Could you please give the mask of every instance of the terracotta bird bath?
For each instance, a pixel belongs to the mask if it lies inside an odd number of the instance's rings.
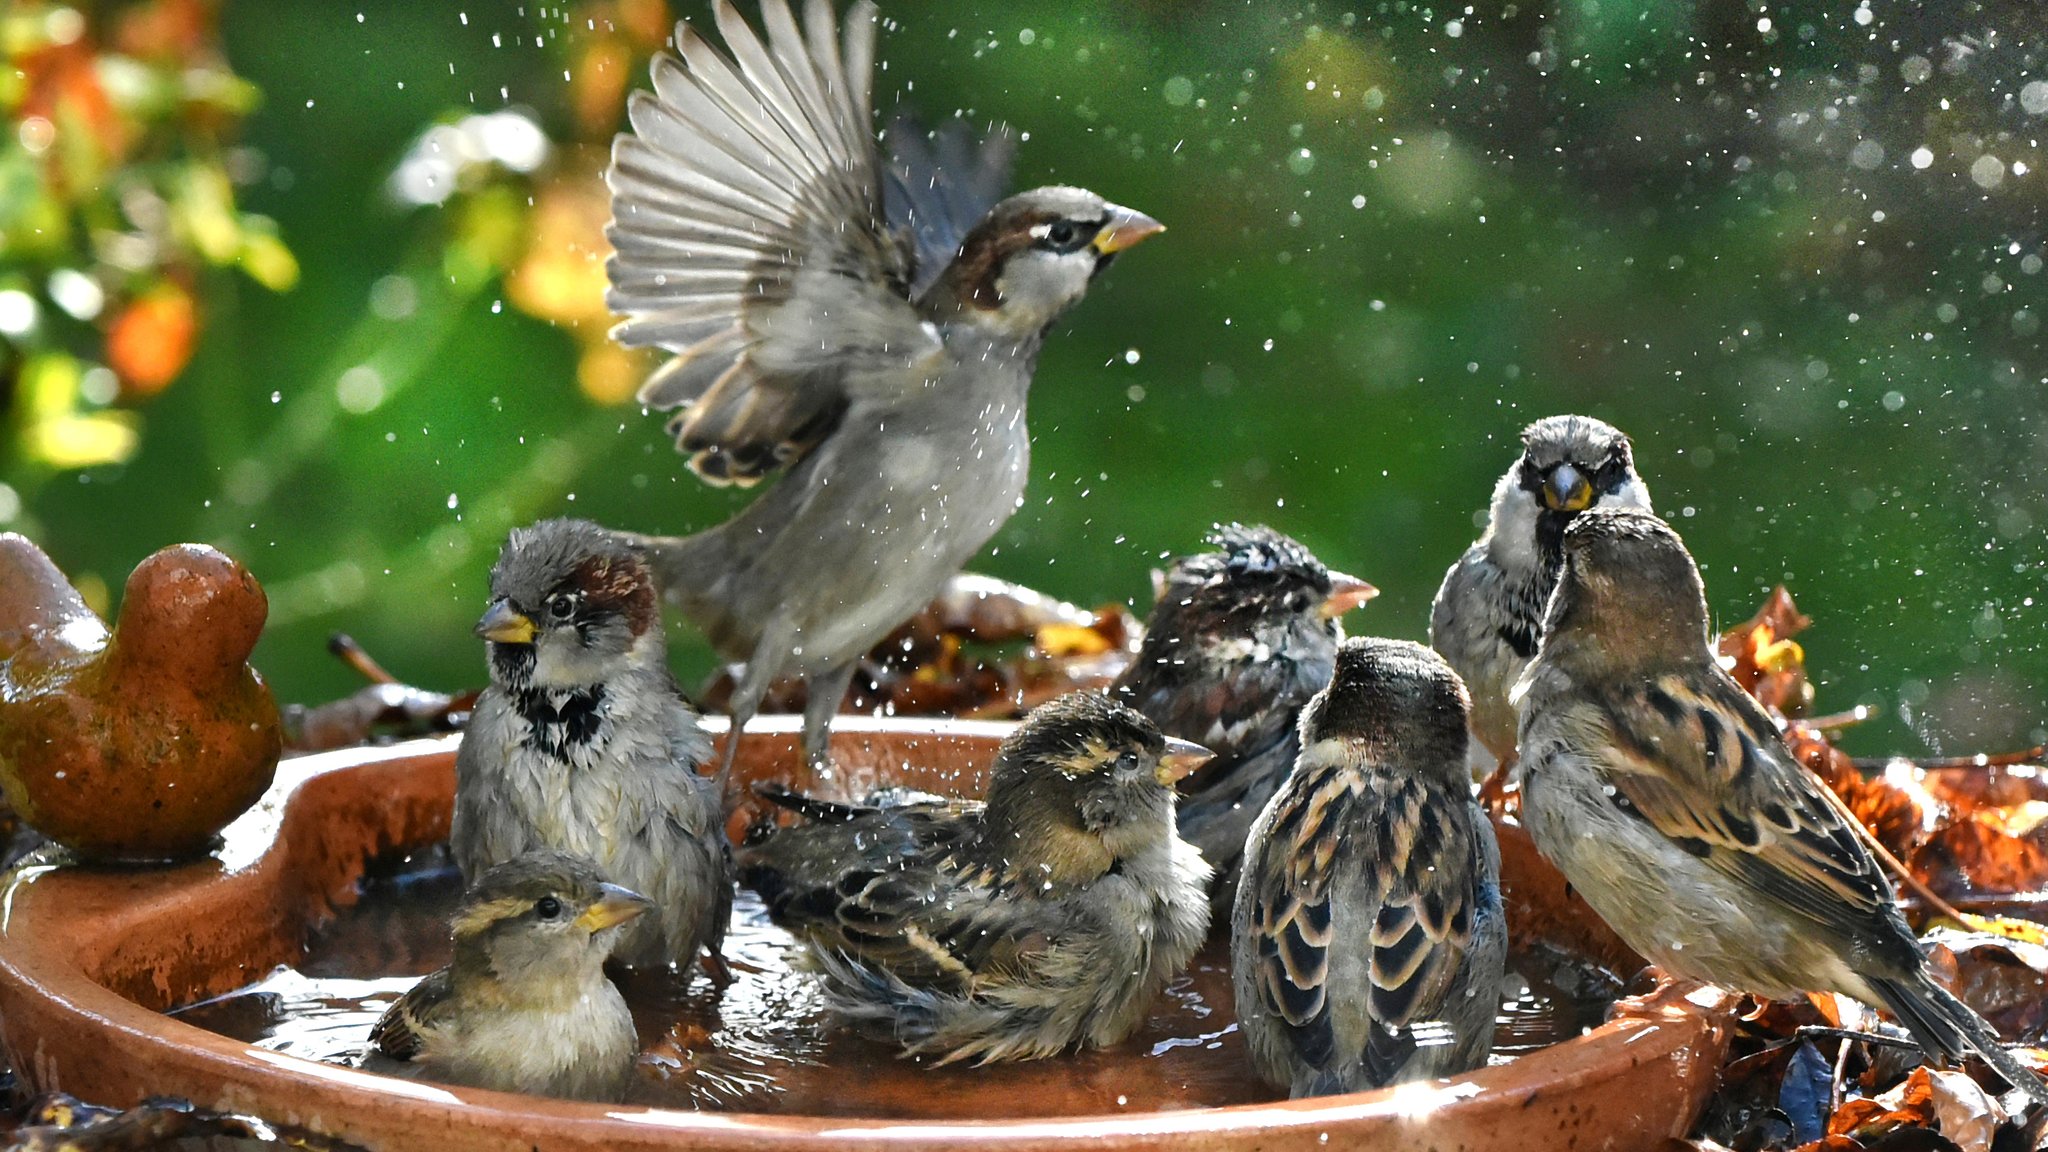
[[[1319,1100],[1118,1112],[1044,1095],[1032,1070],[979,1082],[975,1070],[948,1070],[946,1119],[878,1097],[862,1118],[570,1103],[394,1080],[244,1044],[166,1016],[162,1011],[233,991],[301,958],[310,932],[348,900],[373,857],[445,838],[452,800],[454,740],[448,739],[286,760],[264,800],[225,831],[223,846],[206,860],[168,870],[121,870],[27,864],[12,876],[0,901],[0,1024],[14,1068],[37,1090],[67,1090],[112,1105],[173,1093],[205,1107],[262,1115],[386,1151],[497,1152],[687,1149],[744,1152],[1042,1152],[1083,1148],[1232,1152],[1345,1149],[1631,1149],[1686,1133],[1714,1085],[1728,1041],[1730,999],[1715,990],[1669,983],[1616,1004],[1606,1023],[1581,1036],[1457,1079]],[[951,791],[975,789],[1004,724],[842,719],[833,736],[840,788],[853,793],[884,782]],[[1528,905],[1534,932],[1569,929],[1581,914],[1510,829],[1505,831],[1510,913]],[[789,779],[799,771],[794,722],[765,718],[742,746],[741,771],[749,777]],[[1247,1067],[1236,1099],[1257,1099]],[[847,1090],[861,1091],[860,1069],[851,1069]]]

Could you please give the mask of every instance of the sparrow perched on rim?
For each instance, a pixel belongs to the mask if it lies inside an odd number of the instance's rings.
[[[1547,611],[1542,645],[1514,691],[1521,716],[1522,820],[1540,850],[1631,947],[1669,972],[1773,999],[1827,990],[1888,1009],[1932,1056],[1949,1059],[1973,1052],[2038,1101],[2048,1101],[2048,1087],[2005,1052],[1991,1026],[1937,983],[1863,834],[1836,795],[1794,759],[1769,716],[1717,663],[1699,571],[1675,531],[1647,512],[1603,509],[1580,517],[1564,534],[1562,574]]]
[[[1044,333],[1119,252],[1162,230],[1159,222],[1076,187],[1042,187],[994,203],[1007,153],[986,151],[968,172],[923,170],[932,153],[918,143],[887,179],[875,142],[870,91],[877,9],[864,1],[850,9],[842,42],[826,0],[811,0],[801,31],[784,0],[763,0],[764,42],[726,0],[713,7],[730,59],[685,23],[676,30],[678,56],[654,59],[654,89],[628,101],[632,132],[617,137],[607,178],[613,197],[609,307],[626,318],[613,333],[626,346],[656,345],[676,353],[639,391],[644,406],[680,410],[668,426],[693,470],[708,482],[750,484],[779,469],[788,474],[729,522],[689,537],[645,541],[667,595],[728,659],[747,661],[729,710],[739,731],[776,677],[800,673],[808,686],[804,746],[813,763],[824,757],[828,727],[861,656],[930,599],[1019,507],[1028,476],[1027,393]]]
[[[782,790],[762,789],[762,796],[809,819],[741,849],[741,879],[760,894],[773,920],[807,943],[834,1011],[853,1023],[881,1026],[908,1054],[979,1063],[1040,1058],[1074,1047],[1111,1045],[1131,1034],[1164,986],[1182,971],[1207,934],[1209,912],[1203,889],[1211,869],[1175,831],[1173,782],[1207,752],[1163,736],[1145,717],[1097,692],[1075,692],[1039,706],[1005,739],[996,757],[985,801],[923,801],[883,808],[830,803]]]
[[[715,979],[725,971],[719,956],[734,893],[732,859],[723,829],[722,780],[697,771],[711,755],[711,744],[667,667],[656,588],[644,557],[625,538],[586,521],[557,518],[512,531],[491,576],[491,601],[475,631],[488,642],[490,685],[479,697],[459,751],[451,847],[466,879],[539,847],[587,856],[609,875],[652,898],[657,912],[627,932],[616,953],[621,962],[637,968],[688,967],[701,951]]]
[[[372,1031],[365,1067],[494,1090],[597,1100],[619,1100],[630,1083],[639,1049],[635,1026],[621,993],[605,976],[603,965],[625,925],[652,909],[652,901],[610,882],[586,859],[548,851],[533,851],[491,868],[468,890],[452,922],[454,962],[421,980],[387,1010]]]
[[[1436,652],[1408,641],[1358,637],[1338,648],[1333,679],[1301,713],[1299,760],[1252,828],[1231,923],[1233,980],[1239,1021],[1260,1075],[1296,1097],[1332,1094],[1460,1073],[1484,1064],[1491,1047],[1507,948],[1496,840],[1489,820],[1471,797],[1467,767],[1467,695],[1455,672]]]
[[[1200,849],[1217,874],[1211,895],[1212,919],[1219,925],[1228,918],[1248,829],[1293,766],[1298,748],[1296,719],[1302,706],[1329,681],[1342,631],[1337,620],[1378,593],[1361,579],[1330,571],[1301,544],[1265,526],[1220,525],[1205,539],[1219,550],[1182,557],[1164,577],[1139,650],[1111,692],[1158,724],[1163,733],[1200,743],[1216,756],[1180,784],[1179,834]]]
[[[1588,417],[1565,415],[1536,420],[1522,432],[1523,456],[1496,484],[1485,532],[1447,572],[1431,610],[1430,643],[1460,675],[1472,695],[1472,732],[1497,762],[1506,763],[1515,756],[1517,717],[1507,695],[1538,646],[1545,604],[1556,581],[1563,533],[1574,517],[1592,506],[1650,509],[1650,495],[1634,468],[1630,439],[1608,424]]]

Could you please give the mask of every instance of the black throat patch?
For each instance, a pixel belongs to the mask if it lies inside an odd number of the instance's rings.
[[[510,693],[513,707],[530,725],[530,742],[538,750],[557,758],[566,758],[573,749],[584,747],[596,740],[602,723],[605,698],[604,686],[600,684],[573,690],[550,690],[528,687]]]

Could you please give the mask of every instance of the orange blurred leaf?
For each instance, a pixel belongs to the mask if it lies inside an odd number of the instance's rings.
[[[200,323],[196,305],[190,294],[173,283],[163,282],[134,300],[116,314],[107,330],[107,353],[109,364],[121,379],[125,396],[144,399],[162,391],[182,372],[194,351]]]

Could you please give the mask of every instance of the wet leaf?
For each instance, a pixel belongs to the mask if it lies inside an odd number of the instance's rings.
[[[1832,1064],[1811,1042],[1801,1042],[1795,1049],[1780,1085],[1778,1106],[1792,1122],[1795,1138],[1803,1142],[1817,1140],[1829,1132],[1829,1115],[1831,1107]]]
[[[1804,715],[1810,705],[1812,692],[1805,675],[1803,650],[1790,638],[1809,627],[1811,619],[1799,612],[1785,586],[1776,587],[1753,618],[1722,633],[1718,646],[1724,665],[1740,685],[1764,704],[1788,716]]]
[[[2018,824],[2001,809],[1985,808],[1939,826],[1909,859],[1915,873],[1936,891],[1950,897],[1992,893],[2005,894],[2031,892],[2048,888],[2048,836],[2039,824]],[[2009,827],[2026,826],[2025,836],[2011,834]]]

